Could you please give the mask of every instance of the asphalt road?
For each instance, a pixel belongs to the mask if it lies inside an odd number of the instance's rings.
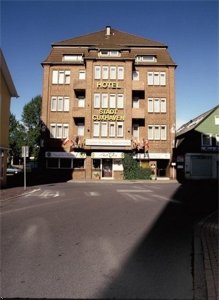
[[[193,300],[193,278],[192,274],[193,246],[193,223],[197,215],[194,211],[194,206],[188,205],[188,190],[185,194],[182,186],[176,183],[112,183],[108,182],[80,183],[70,183],[63,183],[38,186],[28,195],[13,199],[2,201],[1,216],[1,259],[2,263],[1,296],[8,298],[16,297],[27,298],[103,298],[123,298],[127,299],[131,298],[173,300]],[[189,190],[189,196],[193,196]]]

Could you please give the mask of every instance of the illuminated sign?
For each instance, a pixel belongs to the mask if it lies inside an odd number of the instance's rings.
[[[120,88],[117,82],[113,82],[101,81],[102,82],[97,82],[97,88],[105,88],[103,89],[109,88],[116,89]]]
[[[125,120],[125,116],[123,115],[117,115],[118,109],[100,109],[99,111],[99,115],[93,115],[93,121],[123,121]]]

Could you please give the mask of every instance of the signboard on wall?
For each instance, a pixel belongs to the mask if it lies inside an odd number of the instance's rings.
[[[86,158],[86,153],[82,152],[45,152],[45,157],[50,158]]]
[[[86,139],[85,144],[88,146],[131,146],[131,140],[117,139]]]
[[[119,159],[124,158],[124,153],[122,152],[94,152],[91,154],[91,158],[95,159],[108,158]]]

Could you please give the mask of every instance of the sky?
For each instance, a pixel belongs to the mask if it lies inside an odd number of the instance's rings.
[[[158,1],[136,0],[107,1],[103,0],[96,1],[90,0],[46,1],[40,0],[36,1],[30,0],[26,1],[14,0],[0,0],[1,22],[1,47],[8,66],[19,97],[11,99],[11,112],[16,116],[17,120],[21,120],[23,108],[33,98],[38,95],[42,95],[43,69],[41,64],[47,57],[51,49],[52,43],[102,30],[108,25],[118,30],[163,43],[168,46],[168,50],[177,66],[175,74],[176,112],[176,128],[219,104],[219,87],[218,68],[219,64],[218,53],[219,38],[218,31],[219,26],[218,22],[219,8],[218,1],[205,0],[187,1],[175,0],[170,1],[162,0]]]

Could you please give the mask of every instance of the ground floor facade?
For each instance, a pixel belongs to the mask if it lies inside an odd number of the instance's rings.
[[[123,170],[123,160],[125,156],[125,153],[132,153],[133,159],[137,161],[142,168],[150,168],[154,177],[167,177],[174,178],[174,171],[170,163],[171,161],[171,157],[170,153],[135,153],[126,151],[102,150],[97,150],[91,151],[77,151],[67,152],[45,151],[45,165],[47,169],[54,170],[67,170],[71,172],[72,179],[81,180],[89,179],[100,180],[124,180]]]

